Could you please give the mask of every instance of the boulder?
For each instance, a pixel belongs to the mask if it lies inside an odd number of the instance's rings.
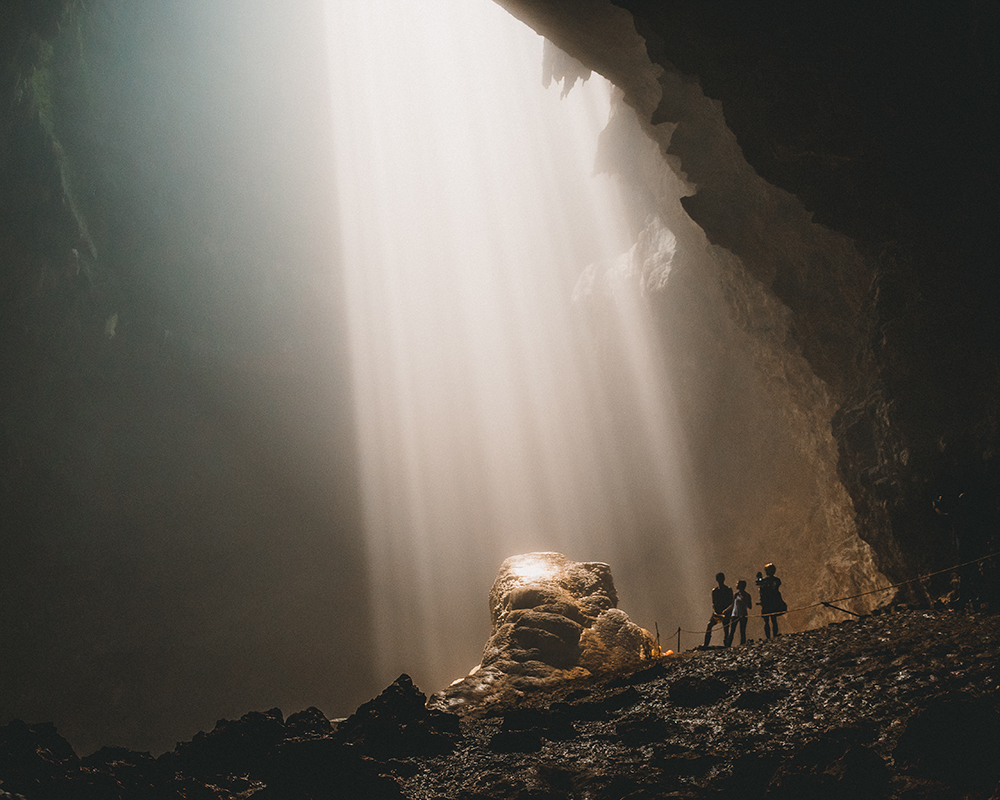
[[[56,796],[66,780],[78,772],[79,759],[66,739],[59,734],[52,723],[28,724],[15,718],[8,724],[0,728],[0,781],[5,792],[19,793],[31,790],[46,791]]]
[[[283,715],[279,709],[273,708],[266,712],[252,711],[245,714],[238,720],[220,719],[211,732],[198,732],[190,742],[179,743],[173,752],[164,754],[158,759],[160,770],[177,772],[203,779],[227,775],[256,775],[266,756],[285,737]]]
[[[334,725],[321,710],[312,706],[304,710],[290,715],[285,722],[285,735],[287,739],[294,738],[312,739],[332,735],[334,731]]]
[[[540,552],[514,556],[503,561],[489,594],[491,633],[480,664],[469,675],[432,696],[428,706],[441,710],[460,711],[527,689],[544,687],[569,680],[635,670],[650,664],[656,648],[652,634],[633,623],[625,612],[617,608],[617,594],[609,565],[601,562],[575,562],[558,553]]]
[[[1000,779],[1000,737],[996,734],[1000,726],[1000,715],[992,699],[963,694],[956,694],[937,699],[914,715],[907,723],[893,754],[896,764],[911,774],[965,787],[995,787]]]
[[[357,711],[337,727],[336,736],[338,740],[360,754],[378,761],[445,754],[452,751],[461,735],[457,716],[426,708],[426,696],[416,688],[408,675],[403,674],[377,697],[359,707]]]
[[[682,707],[692,707],[716,703],[728,694],[729,688],[725,682],[715,678],[706,678],[694,676],[686,676],[675,681],[669,686],[668,694],[672,702]]]

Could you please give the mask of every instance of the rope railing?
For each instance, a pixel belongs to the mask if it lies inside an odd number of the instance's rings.
[[[749,617],[762,619],[766,617],[772,617],[814,609],[822,606],[859,617],[863,615],[832,605],[839,603],[898,588],[944,574],[956,571],[975,564],[979,564],[1000,555],[1000,550],[993,553],[940,570],[886,586],[826,601],[821,600],[810,604],[788,609],[782,612],[777,612],[766,614],[760,613],[748,614]],[[681,652],[680,637],[682,633],[704,636],[705,631],[683,629],[680,625],[676,630],[677,642],[677,652]]]

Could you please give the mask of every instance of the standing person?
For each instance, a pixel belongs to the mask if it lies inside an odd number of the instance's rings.
[[[730,646],[735,636],[737,625],[739,626],[741,639],[740,644],[746,644],[746,632],[749,610],[753,604],[751,596],[746,590],[746,581],[740,580],[738,582],[730,615],[731,619],[726,646]]]
[[[731,588],[725,585],[725,574],[720,572],[716,575],[717,587],[713,588],[712,595],[713,614],[707,626],[705,637],[705,647],[709,646],[713,629],[716,624],[721,622],[723,626],[724,638],[724,645],[728,646],[729,642],[731,621],[729,613],[733,604],[733,592]]]
[[[764,620],[764,630],[766,638],[770,639],[772,635],[771,628],[775,637],[779,634],[778,625],[778,616],[786,611],[787,607],[782,599],[780,591],[781,579],[776,576],[776,567],[772,562],[764,567],[765,576],[758,572],[756,578],[756,584],[759,588],[759,601]]]

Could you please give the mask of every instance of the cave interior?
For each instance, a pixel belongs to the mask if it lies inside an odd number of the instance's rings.
[[[272,705],[275,684],[284,684],[283,705],[349,711],[382,688],[372,674],[362,524],[336,238],[325,211],[335,203],[322,154],[329,131],[321,2],[298,3],[294,13],[267,2],[141,6],[124,0],[9,0],[0,11],[0,526],[1,718],[51,719],[84,750],[115,741],[155,751],[218,717]],[[636,224],[659,215],[686,247],[666,290],[648,296],[679,387],[700,479],[718,484],[705,501],[712,553],[725,553],[739,537],[748,559],[788,564],[804,587],[842,596],[934,572],[999,550],[1000,482],[996,454],[1000,393],[996,138],[1000,6],[980,1],[850,4],[664,0],[496,0],[570,58],[554,69],[567,81],[578,64],[617,86],[616,106],[600,146],[598,166],[627,185]],[[949,574],[906,589],[911,602],[935,600],[951,588]],[[987,561],[981,599],[995,601],[998,571]],[[832,619],[819,613],[804,628]]]

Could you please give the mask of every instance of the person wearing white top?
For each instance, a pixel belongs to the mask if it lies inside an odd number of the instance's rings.
[[[737,585],[737,589],[734,595],[734,602],[730,613],[731,623],[727,635],[726,646],[730,646],[735,635],[737,624],[739,625],[741,639],[740,644],[746,644],[746,632],[749,610],[753,604],[751,596],[746,590],[746,581],[740,580]]]

